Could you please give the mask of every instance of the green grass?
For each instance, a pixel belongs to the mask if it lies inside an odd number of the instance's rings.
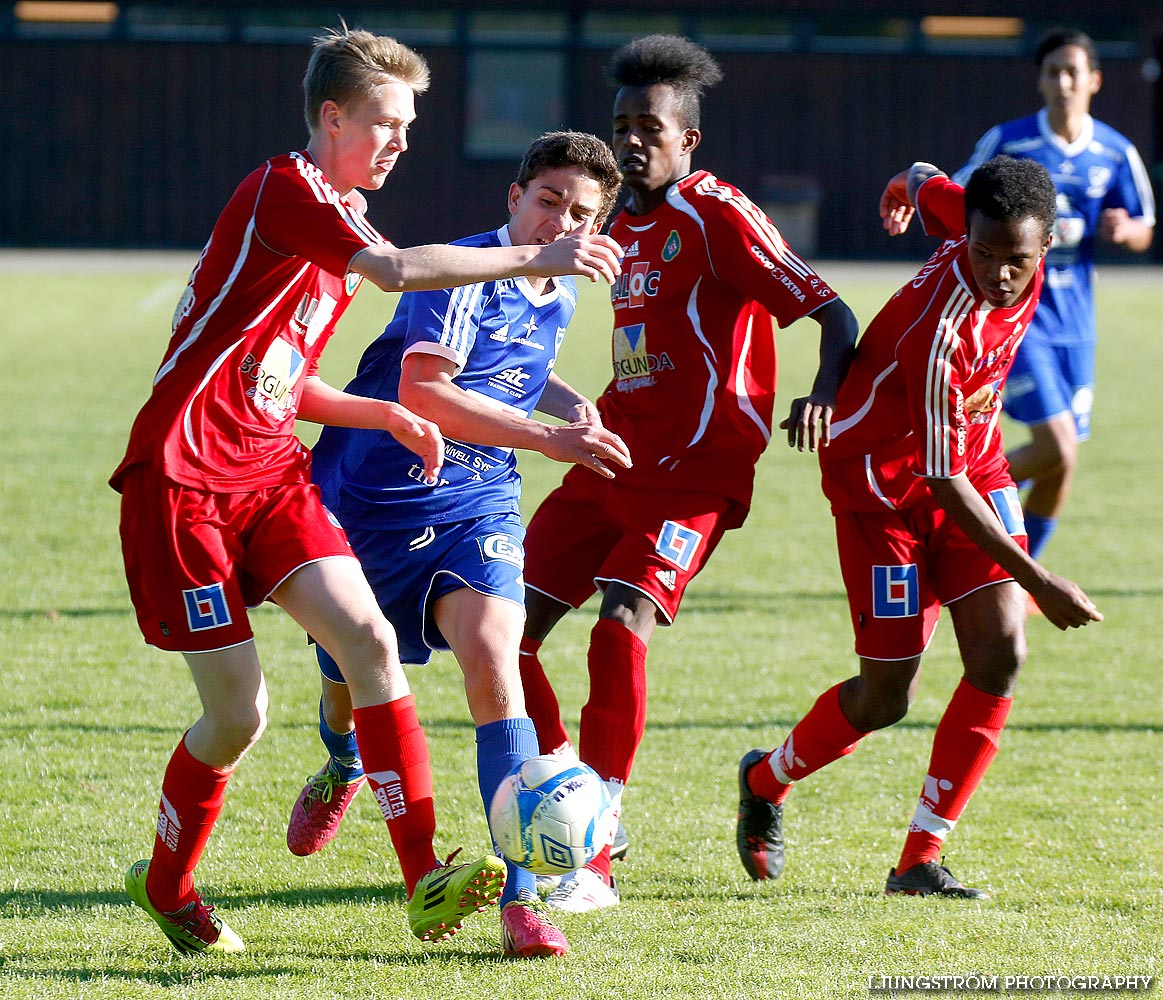
[[[407,934],[399,875],[378,810],[361,796],[336,843],[316,858],[293,859],[283,841],[289,805],[320,759],[314,728],[317,675],[297,627],[272,608],[254,616],[271,690],[270,728],[233,781],[223,818],[199,870],[200,885],[248,942],[243,957],[181,960],[120,890],[124,867],[149,851],[161,773],[177,739],[198,708],[181,658],[147,649],[138,636],[120,569],[116,497],[105,484],[158,361],[190,257],[163,269],[134,266],[100,273],[51,261],[27,271],[0,257],[0,298],[6,306],[0,419],[0,997],[460,998],[857,997],[872,974],[1163,974],[1163,860],[1158,609],[1163,592],[1163,479],[1152,403],[1163,364],[1163,280],[1111,274],[1102,286],[1098,401],[1093,439],[1048,562],[1089,589],[1108,620],[1066,636],[1039,619],[1030,623],[1030,656],[1000,755],[947,847],[954,871],[995,894],[985,906],[884,898],[880,893],[915,802],[935,725],[959,674],[949,626],[939,628],[910,717],[798,788],[788,805],[789,870],[777,884],[753,886],[734,857],[735,768],[742,751],[778,741],[821,691],[855,666],[828,515],[812,459],[775,443],[761,464],[753,516],[732,534],[689,593],[676,628],[659,631],[650,649],[650,724],[625,801],[632,853],[619,867],[624,904],[612,911],[562,920],[574,949],[563,962],[502,963],[495,912],[473,919],[451,943],[423,946]],[[441,847],[485,847],[469,719],[455,662],[443,655],[411,678],[433,753]],[[601,387],[608,362],[608,309],[599,290],[588,291],[558,371],[592,393]],[[585,693],[584,649],[593,609],[563,621],[544,650],[572,730]],[[325,357],[324,373],[340,385],[388,313],[389,299],[365,290]],[[785,400],[808,384],[817,328],[808,321],[779,334]],[[823,268],[865,323],[894,287],[881,271]],[[562,467],[525,456],[527,510],[558,481]]]

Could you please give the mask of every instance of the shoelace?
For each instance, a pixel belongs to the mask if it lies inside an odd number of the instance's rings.
[[[311,787],[306,799],[315,799],[323,803],[329,803],[333,795],[335,785],[338,778],[329,765],[321,774],[312,775],[309,779]]]
[[[180,910],[166,915],[169,920],[200,939],[212,943],[217,939],[219,932],[218,924],[213,916],[214,906],[205,904],[201,899],[196,899]]]

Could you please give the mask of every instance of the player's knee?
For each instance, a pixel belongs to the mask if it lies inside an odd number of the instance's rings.
[[[900,721],[907,715],[912,699],[912,686],[907,684],[887,683],[865,677],[858,677],[849,682],[850,690],[841,698],[841,708],[853,727],[863,732],[868,732],[889,727]]]
[[[377,616],[350,629],[337,640],[335,650],[330,650],[341,670],[345,679],[350,683],[392,671],[398,664],[398,650],[396,637],[391,625],[382,616]]]
[[[225,755],[238,759],[260,738],[267,725],[267,716],[264,708],[257,705],[236,705],[228,712],[219,714],[210,720],[215,744]]]
[[[1026,647],[1023,637],[1015,636],[998,636],[994,641],[979,642],[976,646],[974,655],[965,661],[965,678],[973,686],[987,693],[1000,697],[1011,697],[1015,683],[1026,658]]]

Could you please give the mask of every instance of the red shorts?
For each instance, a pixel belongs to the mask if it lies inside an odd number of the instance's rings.
[[[727,497],[704,493],[627,489],[580,466],[567,472],[561,485],[544,500],[528,525],[525,543],[526,554],[525,577],[528,586],[575,608],[608,582],[617,582],[641,591],[657,605],[662,623],[672,623],[688,583],[697,575],[723,536],[725,516],[733,504]]]
[[[122,481],[121,535],[127,580],[140,628],[148,644],[170,651],[203,652],[239,645],[253,637],[246,610],[262,603],[289,575],[302,566],[331,556],[354,556],[342,529],[324,508],[317,487],[309,483],[282,485],[245,493],[210,493],[177,484],[146,465],[130,468]]]
[[[941,605],[951,603],[983,587],[1011,580],[1011,575],[968,538],[945,511],[934,503],[910,508],[880,512],[838,512],[835,516],[838,549],[855,637],[855,652],[862,657],[884,660],[908,659],[922,654],[935,629]],[[1028,543],[1020,517],[1015,487],[985,497],[993,505],[1011,503],[1002,521],[1010,525],[1013,539],[1025,549]]]

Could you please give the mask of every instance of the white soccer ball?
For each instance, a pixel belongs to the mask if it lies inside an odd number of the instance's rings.
[[[501,782],[493,798],[488,815],[493,838],[504,857],[521,867],[540,875],[562,875],[580,868],[593,859],[613,838],[617,821],[605,783],[592,768],[576,760],[553,755],[542,755],[528,759]]]

